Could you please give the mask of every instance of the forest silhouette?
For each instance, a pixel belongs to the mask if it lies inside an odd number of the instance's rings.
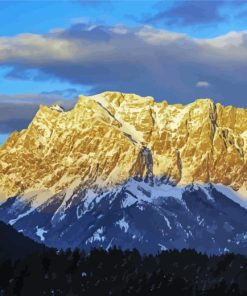
[[[116,247],[107,251],[102,249],[94,249],[88,254],[78,249],[74,250],[58,251],[54,249],[47,249],[18,260],[4,259],[0,265],[0,295],[86,295],[90,296],[119,295],[145,295],[178,295],[182,296],[227,295],[231,296],[238,295],[247,295],[247,258],[241,255],[231,254],[209,257],[203,254],[199,254],[192,250],[176,250],[164,251],[156,255],[141,255],[136,249],[124,251]]]
[[[147,254],[140,254],[137,249],[129,250],[123,250],[115,246],[107,251],[103,249],[92,249],[89,253],[79,249],[71,250],[59,250],[49,248],[30,239],[19,233],[11,226],[0,222],[0,296],[9,296],[13,295],[20,296],[58,295],[115,296],[155,295],[170,296],[219,296],[223,295],[236,296],[247,295],[247,258],[242,255],[229,253],[219,256],[209,256],[190,249],[163,251],[155,255]]]

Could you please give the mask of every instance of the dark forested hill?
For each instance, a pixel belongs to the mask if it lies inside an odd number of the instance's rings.
[[[124,250],[114,247],[107,251],[103,249],[92,249],[88,254],[78,249],[73,250],[59,251],[44,246],[35,242],[19,233],[10,226],[0,222],[0,296],[15,295],[19,296],[40,295],[57,295],[116,296],[133,296],[138,295],[171,296],[211,296],[215,295],[240,296],[247,295],[247,260],[246,256],[229,253],[219,256],[209,256],[189,249],[163,251],[155,255],[140,254],[137,249],[129,250]]]
[[[7,258],[14,259],[22,258],[32,253],[36,253],[44,250],[46,247],[43,245],[35,242],[29,238],[18,232],[12,227],[9,225],[7,225],[0,221],[0,262],[1,262]]]
[[[247,295],[247,260],[244,256],[232,254],[208,257],[207,255],[199,254],[192,250],[172,251],[165,251],[156,255],[141,255],[137,250],[123,251],[114,247],[108,251],[96,249],[87,254],[78,250],[57,251],[53,250],[29,256],[16,262],[6,261],[0,264],[0,295],[18,295],[22,296],[35,295],[57,295],[114,296],[143,296],[147,295],[162,296],[217,296],[221,295],[232,296],[242,296]]]

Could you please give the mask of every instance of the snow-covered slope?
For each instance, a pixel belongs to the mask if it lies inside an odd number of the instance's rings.
[[[41,204],[36,202],[40,195],[36,192],[23,197],[16,197],[9,199],[0,206],[0,218],[28,236],[36,240],[58,248],[77,247],[88,250],[92,247],[102,247],[107,249],[114,245],[124,248],[137,248],[143,252],[157,252],[161,250],[177,248],[194,248],[199,251],[217,254],[230,251],[247,254],[247,229],[246,225],[247,213],[247,203],[242,201],[234,191],[222,185],[215,185],[211,184],[199,185],[193,184],[185,186],[175,186],[157,178],[148,180],[131,179],[125,183],[110,190],[105,191],[99,188],[89,189],[78,188],[72,191],[66,190],[49,198]]]

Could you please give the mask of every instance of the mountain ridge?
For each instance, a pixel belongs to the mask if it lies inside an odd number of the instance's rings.
[[[0,207],[0,220],[4,221],[34,240],[56,248],[77,248],[88,250],[94,247],[109,248],[115,244],[124,249],[136,247],[141,252],[154,253],[167,249],[194,248],[199,251],[215,254],[234,252],[246,254],[247,238],[245,221],[247,217],[247,196],[246,191],[247,169],[247,110],[223,106],[208,99],[201,99],[187,105],[170,105],[166,102],[156,103],[152,97],[143,98],[137,95],[112,92],[108,92],[89,97],[80,96],[74,108],[66,112],[58,106],[41,106],[39,110],[27,129],[13,134],[0,150],[0,192],[2,196]]]
[[[144,147],[148,148],[152,155],[152,172],[154,176],[165,177],[177,184],[188,184],[192,182],[206,183],[210,182],[219,183],[230,186],[236,190],[246,190],[247,170],[247,110],[230,106],[225,107],[208,99],[199,99],[188,105],[175,104],[170,106],[166,101],[156,103],[152,97],[142,97],[132,94],[126,94],[114,92],[106,92],[91,97],[79,96],[78,102],[72,110],[65,112],[57,106],[53,107],[41,106],[33,120],[27,129],[20,132],[14,132],[0,150],[0,194],[3,200],[7,197],[36,190],[44,189],[51,190],[53,194],[73,185],[93,186],[95,184],[104,187],[114,186],[126,181],[129,177],[144,176],[148,173],[147,165],[142,154]]]
[[[1,239],[0,250],[0,263],[5,260],[9,259],[13,260],[14,259],[19,259],[29,255],[33,253],[40,253],[49,249],[45,247],[46,246],[38,243],[25,236],[20,232],[18,232],[12,227],[0,221],[0,235]],[[18,249],[17,247],[18,244]]]

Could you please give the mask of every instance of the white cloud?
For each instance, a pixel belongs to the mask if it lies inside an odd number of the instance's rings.
[[[196,87],[202,88],[206,88],[210,86],[210,83],[206,81],[199,81],[196,83]]]
[[[92,92],[98,92],[108,90],[114,90],[139,93],[141,95],[151,95],[158,99],[166,99],[171,102],[177,102],[186,103],[198,97],[207,97],[216,98],[224,104],[237,104],[243,107],[247,107],[246,95],[247,91],[247,85],[245,79],[247,75],[247,32],[236,32],[210,39],[196,39],[184,34],[175,33],[147,26],[132,28],[124,26],[102,26],[78,23],[72,25],[69,29],[51,31],[45,35],[31,34],[24,34],[11,37],[0,37],[0,65],[13,66],[12,72],[8,76],[14,75],[15,71],[25,71],[35,69],[41,72],[71,83],[92,87]],[[209,76],[214,87],[209,87],[207,80]],[[205,76],[205,81],[199,78]]]

